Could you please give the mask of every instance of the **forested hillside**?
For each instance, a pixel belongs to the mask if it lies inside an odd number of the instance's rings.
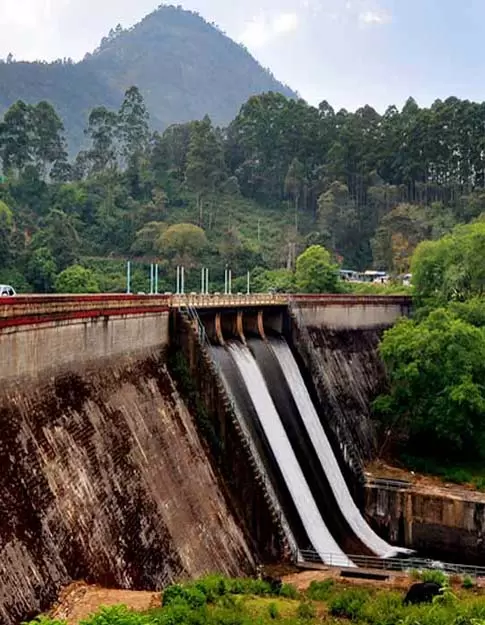
[[[295,258],[311,245],[322,245],[330,251],[334,262],[352,268],[376,267],[397,274],[408,272],[411,256],[419,241],[438,238],[458,224],[474,220],[485,211],[485,105],[456,100],[436,101],[430,109],[420,108],[411,98],[400,112],[393,106],[382,116],[368,106],[353,113],[333,110],[325,101],[317,108],[273,92],[250,98],[226,129],[216,128],[208,117],[154,132],[144,100],[136,87],[131,87],[117,112],[99,106],[91,111],[86,129],[87,147],[71,160],[67,157],[62,120],[47,102],[30,105],[19,101],[7,111],[0,126],[0,159],[5,178],[0,188],[0,280],[28,290],[124,290],[125,259],[135,259],[135,289],[147,290],[148,263],[158,261],[161,267],[161,290],[174,288],[175,265],[183,262],[188,273],[188,289],[198,288],[201,265],[210,267],[211,288],[220,288],[226,263],[240,279],[235,288],[244,288],[246,271],[251,270],[254,288],[295,289],[305,281],[294,282]],[[63,274],[68,267],[80,264],[90,271],[70,270]],[[328,258],[321,254],[316,260],[326,267]],[[307,256],[300,266],[309,265]]]
[[[66,58],[55,62],[15,63],[11,57],[0,63],[0,114],[20,98],[31,105],[47,99],[64,119],[70,151],[79,149],[83,141],[83,131],[90,109],[101,105],[114,109],[119,108],[125,91],[135,83],[145,98],[154,129],[162,130],[171,124],[202,118],[207,113],[216,123],[227,125],[250,96],[269,91],[280,92],[288,96],[296,95],[280,83],[241,46],[235,43],[214,26],[204,21],[201,16],[178,7],[162,6],[129,30],[124,30],[119,26],[111,31],[96,50],[77,64]]]

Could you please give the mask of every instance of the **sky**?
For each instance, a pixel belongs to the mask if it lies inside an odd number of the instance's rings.
[[[482,51],[485,32],[485,0],[239,0],[173,0],[185,8],[198,11],[207,21],[214,22],[233,39],[244,44],[260,63],[309,102],[316,105],[324,99],[337,109],[344,107],[351,111],[368,103],[382,113],[390,103],[401,106],[410,95],[421,105],[429,105],[437,98],[443,99],[452,95],[473,100],[485,100],[485,56]],[[78,60],[97,46],[101,38],[119,23],[124,27],[130,27],[158,6],[160,0],[0,0],[0,59],[12,53],[16,60],[49,60],[66,57]]]

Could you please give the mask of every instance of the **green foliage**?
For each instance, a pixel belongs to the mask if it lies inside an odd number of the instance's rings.
[[[79,265],[73,265],[64,270],[56,277],[55,284],[55,288],[58,293],[66,293],[70,294],[81,293],[99,293],[100,291],[99,285],[92,271]]]
[[[303,601],[299,603],[297,610],[297,615],[300,620],[306,621],[313,620],[316,616],[316,609],[313,603],[307,601]]]
[[[430,570],[425,570],[421,572],[419,577],[423,582],[427,582],[439,584],[441,586],[446,586],[448,583],[448,578],[447,574],[442,571],[429,569]]]
[[[317,601],[327,601],[333,593],[335,584],[333,579],[328,579],[321,582],[315,581],[311,582],[306,594],[311,599]]]
[[[421,243],[418,247],[412,261],[413,282],[416,294],[421,303],[429,305],[442,305],[452,301],[464,302],[474,297],[481,298],[485,292],[485,271],[482,260],[485,253],[485,221],[479,221],[468,225],[457,227],[452,233],[438,240]]]
[[[333,597],[329,603],[329,610],[331,615],[342,618],[348,618],[352,620],[358,620],[363,616],[366,603],[369,598],[369,594],[367,591],[355,589],[349,589]]]
[[[268,613],[270,617],[272,620],[276,620],[280,618],[280,614],[276,602],[275,604],[274,602],[269,604],[268,609]]]
[[[290,625],[295,625],[299,623],[342,622],[344,618],[363,625],[429,625],[476,625],[485,621],[485,605],[482,598],[463,589],[459,599],[446,584],[441,594],[430,604],[407,606],[403,604],[404,593],[375,588],[371,590],[351,588],[326,587],[332,594],[326,599],[310,599],[310,588],[303,597],[298,597],[294,600],[267,597],[265,592],[257,596],[251,590],[253,580],[229,579],[218,576],[211,576],[198,581],[167,588],[164,593],[163,606],[143,612],[132,611],[123,606],[104,608],[83,621],[82,625],[266,625],[277,621]],[[24,625],[66,625],[45,617],[41,617]],[[200,595],[213,597],[211,602],[200,604]],[[321,619],[318,614],[328,608],[330,618]],[[312,592],[321,592],[325,586],[316,585]],[[186,597],[199,597],[197,601],[188,602]],[[201,595],[194,593],[197,588]]]
[[[474,588],[476,584],[475,585],[475,581],[468,575],[463,578],[462,587],[465,589],[470,590]]]
[[[389,374],[390,392],[376,399],[374,408],[387,427],[398,427],[409,436],[408,450],[428,454],[430,449],[439,450],[441,457],[453,457],[471,460],[480,456],[484,447],[485,425],[485,388],[483,384],[485,372],[485,332],[483,328],[476,328],[443,309],[437,309],[420,322],[406,318],[386,332],[379,348]]]
[[[334,293],[339,291],[340,287],[336,265],[332,264],[331,260],[330,253],[322,247],[314,244],[299,256],[296,262],[295,282],[300,292],[305,293]]]

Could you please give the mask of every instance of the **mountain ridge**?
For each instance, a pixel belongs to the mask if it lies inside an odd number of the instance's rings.
[[[100,45],[77,63],[71,60],[48,62],[4,61],[0,63],[0,114],[18,99],[32,104],[42,100],[50,101],[64,120],[71,151],[79,149],[83,142],[87,118],[91,109],[99,105],[114,109],[120,105],[125,90],[136,84],[145,99],[153,128],[161,130],[174,123],[181,123],[201,118],[207,113],[217,125],[225,125],[232,120],[244,102],[253,95],[269,91],[276,91],[290,97],[297,97],[296,93],[280,82],[251,55],[244,46],[236,43],[214,25],[209,23],[197,13],[177,7],[162,5],[129,29],[123,29],[119,26],[102,39]]]

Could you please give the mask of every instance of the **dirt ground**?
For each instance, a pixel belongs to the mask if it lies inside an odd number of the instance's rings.
[[[50,616],[57,619],[66,620],[69,625],[78,625],[81,621],[97,611],[102,607],[123,604],[134,610],[143,611],[160,605],[161,592],[135,591],[108,589],[80,582],[76,582],[63,589],[57,603],[50,612]]]
[[[60,595],[58,603],[50,612],[51,617],[67,621],[68,625],[78,625],[81,621],[97,611],[103,606],[122,604],[133,610],[143,611],[160,605],[161,592],[132,591],[109,589],[88,585],[83,582],[77,582],[65,588]],[[300,590],[306,590],[312,581],[322,581],[329,578],[334,578],[337,583],[344,585],[373,586],[373,581],[356,579],[343,579],[339,577],[340,569],[330,569],[315,571],[300,571],[293,567],[268,567],[266,573],[275,575],[281,573],[283,582],[293,584]],[[409,584],[409,578],[405,575],[393,575],[386,581],[378,581],[379,587],[400,588],[405,589]]]

